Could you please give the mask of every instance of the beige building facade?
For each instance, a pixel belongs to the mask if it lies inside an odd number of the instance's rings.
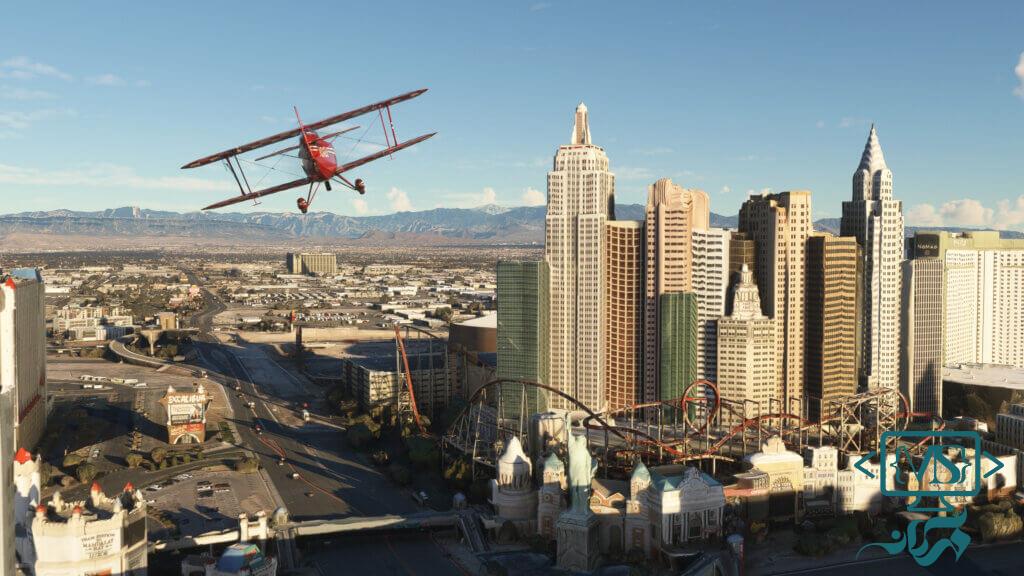
[[[549,270],[549,385],[575,398],[595,411],[601,411],[605,400],[604,363],[603,291],[604,259],[602,253],[606,221],[614,219],[614,198],[615,178],[603,148],[592,144],[587,107],[582,103],[577,107],[571,143],[559,147],[547,177],[548,197],[544,259]],[[552,408],[569,408],[561,397],[552,396]]]
[[[811,196],[810,191],[789,191],[776,194],[763,194],[750,197],[741,207],[739,218],[740,229],[756,243],[756,276],[764,314],[775,320],[777,333],[778,376],[776,396],[788,410],[799,410],[798,404],[803,395],[804,367],[805,254],[806,242],[812,233]]]
[[[606,226],[604,256],[605,277],[604,312],[605,331],[604,340],[606,406],[610,411],[628,407],[640,402],[643,359],[643,330],[644,248],[643,222],[638,221],[607,221]]]
[[[710,215],[708,194],[704,191],[687,189],[675,184],[668,178],[659,180],[648,187],[648,199],[645,212],[646,260],[644,307],[644,351],[643,396],[644,402],[656,400],[660,391],[659,380],[659,302],[661,294],[689,292],[693,291],[692,262],[693,256],[691,243],[694,230],[708,230]]]
[[[735,289],[732,315],[719,318],[717,325],[717,371],[719,392],[723,399],[744,403],[744,417],[752,417],[768,412],[777,389],[777,360],[776,344],[777,332],[774,321],[763,314],[757,286],[748,267],[743,266],[739,282]]]

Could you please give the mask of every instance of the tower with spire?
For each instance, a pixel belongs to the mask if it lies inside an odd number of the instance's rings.
[[[603,238],[606,221],[614,219],[614,175],[609,169],[609,162],[603,148],[592,144],[587,107],[581,102],[575,112],[571,144],[559,146],[547,179],[548,199],[546,218],[545,259],[549,272],[548,306],[549,354],[548,384],[575,398],[595,411],[602,410],[606,401],[604,371],[604,329],[602,320],[604,269]],[[561,397],[553,395],[548,406],[558,409],[570,408]]]
[[[744,262],[740,274],[740,281],[735,289],[732,314],[718,319],[718,387],[723,398],[744,403],[745,417],[755,417],[768,412],[777,391],[776,380],[780,358],[776,353],[777,341],[776,321],[763,314],[758,287],[748,266]],[[747,400],[759,403],[757,405],[746,403]]]
[[[862,337],[860,386],[870,388],[881,386],[894,388],[899,386],[902,282],[901,264],[904,259],[904,224],[901,202],[893,199],[892,173],[886,163],[874,124],[872,124],[859,165],[853,176],[852,200],[842,203],[841,236],[855,236],[863,251],[863,304],[861,310]]]

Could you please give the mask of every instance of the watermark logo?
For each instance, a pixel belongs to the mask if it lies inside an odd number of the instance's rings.
[[[921,567],[931,566],[947,549],[953,549],[957,561],[971,542],[970,536],[961,530],[966,518],[966,511],[957,512],[949,498],[971,498],[979,493],[983,481],[1001,469],[1004,464],[981,448],[981,436],[976,431],[887,431],[880,438],[880,451],[866,454],[854,464],[856,469],[872,479],[878,478],[882,496],[908,498],[908,512],[943,512],[948,515],[911,520],[904,531],[894,530],[890,534],[894,541],[869,543],[861,548],[857,555],[869,548],[878,547],[892,555],[908,552]],[[986,473],[982,473],[982,457],[994,463]],[[871,460],[878,455],[878,470],[869,467]],[[914,450],[924,447],[921,457],[915,456]],[[930,531],[937,531],[933,538],[929,538]]]

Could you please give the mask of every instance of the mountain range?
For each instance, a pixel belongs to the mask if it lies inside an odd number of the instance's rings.
[[[261,212],[177,212],[125,207],[88,212],[65,210],[42,211],[0,215],[0,237],[27,235],[37,238],[49,236],[71,236],[116,238],[193,238],[205,241],[246,241],[283,242],[300,239],[310,239],[333,243],[449,244],[458,243],[491,244],[520,244],[543,243],[546,206],[514,207],[488,205],[475,208],[439,208],[382,215],[351,216],[325,212],[312,212],[308,214]],[[615,209],[617,219],[640,220],[644,219],[644,206],[639,204],[618,204]],[[739,217],[711,213],[710,224],[715,227],[736,228]],[[840,219],[831,218],[815,221],[815,229],[838,233]],[[1022,238],[1024,233],[1011,231],[1002,233],[1007,237]],[[907,226],[908,235],[918,228]]]

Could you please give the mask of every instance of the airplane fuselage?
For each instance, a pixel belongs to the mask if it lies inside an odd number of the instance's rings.
[[[336,153],[331,143],[320,138],[315,131],[308,130],[299,135],[299,156],[305,174],[314,181],[328,181],[334,176],[337,166]]]

